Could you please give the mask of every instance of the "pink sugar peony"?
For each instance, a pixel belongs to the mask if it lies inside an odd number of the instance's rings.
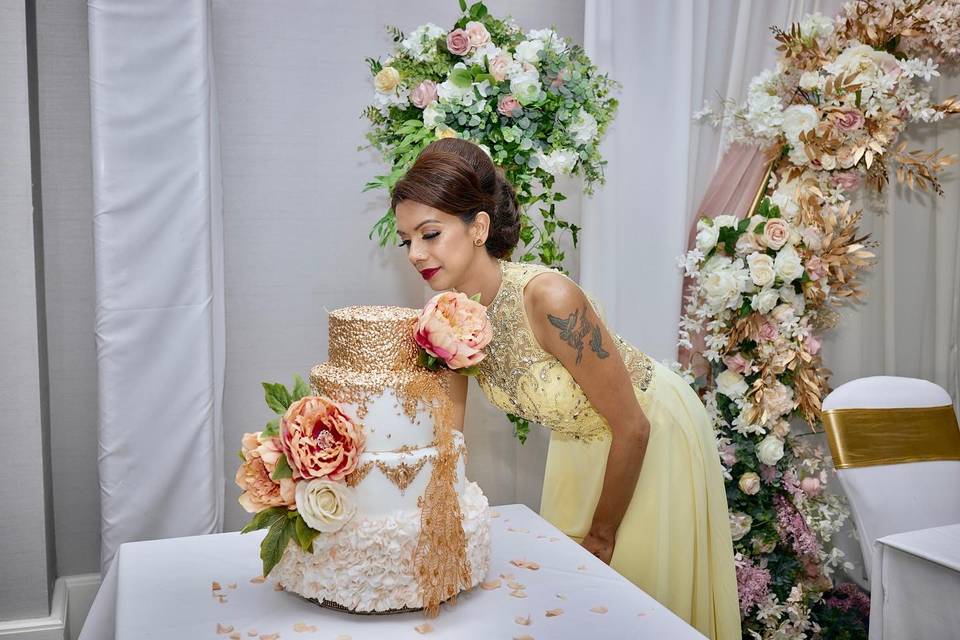
[[[468,297],[464,293],[447,291],[436,295],[429,301],[419,315],[414,334],[414,338],[418,345],[431,355],[443,360],[450,369],[458,369],[470,367],[479,363],[486,356],[481,350],[492,340],[492,329],[484,306]]]
[[[470,50],[471,46],[470,39],[466,32],[462,29],[456,29],[448,33],[447,38],[447,47],[450,53],[455,55],[462,56],[466,54]]]
[[[515,97],[510,94],[504,94],[499,100],[497,109],[500,114],[507,117],[513,117],[521,108],[521,106]]]
[[[509,67],[512,61],[511,57],[501,53],[489,61],[489,72],[497,82],[501,82],[505,80],[507,76]]]
[[[362,430],[331,400],[322,396],[307,396],[294,402],[280,420],[280,440],[295,479],[327,478],[333,481],[339,481],[353,471],[363,450],[364,438]]]
[[[410,95],[410,102],[418,108],[423,109],[436,100],[438,95],[436,83],[430,80],[424,80],[414,88]]]
[[[261,438],[259,433],[245,433],[242,440],[241,453],[244,459],[236,473],[235,482],[244,491],[239,498],[240,505],[251,514],[270,507],[280,506],[295,507],[295,481],[287,477],[276,482],[270,476],[280,455],[276,438]]]

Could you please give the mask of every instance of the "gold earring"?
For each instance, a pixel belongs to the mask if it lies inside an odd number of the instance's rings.
[[[474,240],[474,245],[478,247],[484,244],[484,240],[478,238]]]

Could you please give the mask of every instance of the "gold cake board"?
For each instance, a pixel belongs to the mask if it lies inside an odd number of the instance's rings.
[[[327,600],[322,600],[311,598],[306,598],[310,601],[324,608],[338,611],[354,615],[388,615],[420,612],[424,608],[403,608],[380,611],[365,611],[353,610],[346,607],[335,602]]]

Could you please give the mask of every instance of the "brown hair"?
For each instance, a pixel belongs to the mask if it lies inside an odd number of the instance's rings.
[[[400,201],[411,200],[459,217],[466,224],[471,224],[479,211],[486,211],[492,220],[485,247],[489,254],[498,258],[507,258],[519,240],[520,222],[520,210],[514,189],[501,170],[479,146],[463,139],[446,138],[432,142],[420,154],[414,164],[397,183],[392,192],[391,207],[395,210]]]

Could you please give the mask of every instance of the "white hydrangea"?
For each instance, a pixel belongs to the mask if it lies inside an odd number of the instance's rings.
[[[575,166],[579,158],[577,152],[571,149],[556,149],[547,154],[539,150],[537,152],[536,157],[538,161],[538,166],[554,176],[558,176],[564,174],[569,174]]]
[[[462,87],[456,85],[452,80],[448,79],[437,85],[437,94],[440,102],[468,107],[476,101],[476,95],[473,85]],[[466,65],[462,63],[457,63],[453,69],[461,68],[466,70]]]
[[[421,62],[428,62],[433,60],[437,54],[436,43],[437,39],[446,35],[446,30],[432,23],[427,23],[416,28],[405,38],[400,42],[400,48],[414,59]]]
[[[806,15],[800,21],[800,25],[801,36],[806,38],[825,39],[834,33],[834,24],[832,19],[818,12]]]
[[[566,50],[566,44],[561,36],[552,29],[547,28],[538,30],[531,30],[526,33],[527,40],[535,40],[540,41],[551,48],[555,53],[560,54]]]
[[[777,75],[773,70],[767,69],[756,76],[750,81],[744,116],[747,125],[754,134],[761,138],[774,138],[779,132],[783,117],[783,104],[777,93]]]
[[[474,49],[463,59],[469,65],[482,65],[485,57],[489,60],[493,60],[493,58],[502,53],[502,49],[501,49],[491,42]]]
[[[580,145],[585,145],[595,140],[598,132],[598,124],[596,120],[590,113],[581,108],[574,117],[569,127],[569,130],[573,137],[574,141]]]
[[[531,69],[519,73],[513,76],[510,81],[510,91],[520,104],[525,106],[533,103],[539,100],[543,94],[542,86],[536,69]]]

